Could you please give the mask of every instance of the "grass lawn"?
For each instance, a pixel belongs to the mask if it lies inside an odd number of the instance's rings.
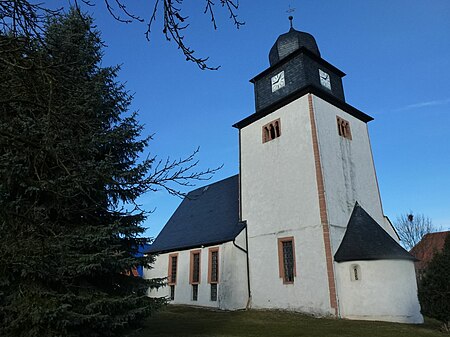
[[[315,318],[297,313],[278,311],[214,311],[205,309],[170,305],[148,320],[144,329],[137,333],[136,337],[148,337],[152,336],[165,337],[185,336],[220,337],[230,336],[263,337],[303,336],[307,337],[332,336],[352,336],[359,337],[367,336],[418,337],[442,337],[450,335],[439,332],[439,323],[435,321],[428,321],[423,325],[412,325],[392,323]]]

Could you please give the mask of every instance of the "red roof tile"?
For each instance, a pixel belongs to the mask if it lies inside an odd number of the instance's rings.
[[[425,235],[419,243],[411,249],[410,253],[420,260],[420,261],[416,263],[416,267],[420,270],[425,268],[434,256],[435,252],[440,251],[443,249],[444,244],[446,236],[450,234],[450,231],[443,232],[431,233]]]

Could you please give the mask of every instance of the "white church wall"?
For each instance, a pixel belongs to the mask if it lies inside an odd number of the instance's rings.
[[[385,220],[382,207],[372,155],[367,124],[352,116],[346,112],[316,96],[313,96],[313,103],[315,119],[317,127],[321,161],[325,190],[327,210],[331,233],[333,254],[337,251],[344,234],[346,226],[354,207],[356,201],[376,220],[378,224],[396,240],[398,239],[391,227]],[[344,138],[338,134],[337,123],[337,116],[349,122],[351,133],[351,140]]]
[[[223,245],[223,250],[221,262],[223,267],[220,271],[220,277],[218,299],[220,308],[228,310],[242,309],[247,306],[248,298],[247,265],[247,258],[246,253],[234,246],[233,242],[228,242]],[[245,240],[245,229],[236,237],[235,242],[241,248],[246,249]]]
[[[423,318],[420,313],[420,306],[417,297],[417,288],[415,278],[414,262],[405,260],[375,260],[373,261],[357,261],[336,263],[336,273],[340,307],[340,313],[341,317],[351,319],[388,321],[406,323],[423,323]],[[355,280],[353,267],[357,265],[359,275],[357,280]]]
[[[247,301],[246,254],[234,246],[232,242],[228,242],[223,244],[216,246],[184,250],[161,254],[157,257],[152,269],[144,269],[144,278],[149,278],[168,277],[169,259],[169,254],[178,254],[177,271],[177,281],[175,287],[175,298],[169,303],[211,307],[230,310],[245,308]],[[208,282],[208,255],[209,249],[214,247],[219,247],[219,277],[217,301],[212,301],[210,296],[211,286]],[[198,286],[198,298],[196,302],[192,298],[192,286],[190,283],[190,252],[194,250],[200,250],[200,282]],[[170,286],[167,285],[157,290],[155,289],[148,292],[150,297],[170,297]],[[244,230],[238,237],[243,248],[245,248],[245,236],[243,245],[241,240]]]
[[[307,96],[303,96],[240,130],[241,159],[242,205],[242,219],[247,221],[249,240],[250,274],[252,294],[252,308],[288,308],[325,315],[331,314],[322,233],[319,214],[318,195]],[[279,277],[277,238],[294,236],[296,260],[297,276],[293,284],[283,284],[283,280]],[[262,142],[262,126],[279,118],[281,126],[281,136],[265,143]]]
[[[285,309],[305,312],[321,316],[334,314],[330,308],[326,267],[324,253],[324,247],[320,244],[323,240],[321,226],[314,226],[306,227],[299,223],[300,230],[284,231],[281,235],[267,235],[255,240],[249,241],[249,248],[252,256],[250,268],[252,297],[252,307],[257,309],[268,308]],[[294,237],[295,248],[296,274],[293,284],[285,284],[279,274],[279,266],[277,240],[280,237],[290,236]]]

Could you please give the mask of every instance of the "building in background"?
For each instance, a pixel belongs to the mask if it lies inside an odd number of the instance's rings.
[[[429,263],[432,259],[435,253],[443,250],[444,245],[447,235],[450,235],[450,231],[445,231],[443,232],[429,233],[423,236],[420,242],[411,249],[410,253],[418,259],[415,264],[417,278],[419,281]]]

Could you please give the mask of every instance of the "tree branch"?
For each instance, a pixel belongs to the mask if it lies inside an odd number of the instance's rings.
[[[145,37],[149,42],[152,26],[156,20],[158,7],[161,1],[163,2],[163,33],[168,41],[173,41],[184,56],[186,60],[195,63],[201,70],[216,70],[221,67],[208,66],[208,57],[199,57],[193,54],[196,52],[185,43],[183,31],[189,28],[188,17],[183,15],[181,11],[183,0],[156,0],[154,2],[149,19],[146,21],[139,15],[129,10],[126,5],[126,0],[104,0],[105,7],[109,14],[116,20],[121,23],[130,23],[135,22],[142,23],[146,23]],[[53,9],[44,6],[43,3],[34,2],[29,0],[2,0],[0,3],[0,28],[4,33],[12,32],[16,35],[22,34],[28,37],[36,37],[40,39],[43,33],[43,28],[47,19],[61,14],[64,7]],[[236,12],[239,6],[239,2],[234,0],[220,0],[221,7],[226,8],[230,18],[238,30],[245,23],[239,20]],[[215,3],[211,0],[205,0],[204,13],[209,15],[214,29],[218,29],[215,14]],[[74,6],[81,12],[81,5],[85,5],[91,7],[95,5],[94,1],[86,0],[74,0]]]

